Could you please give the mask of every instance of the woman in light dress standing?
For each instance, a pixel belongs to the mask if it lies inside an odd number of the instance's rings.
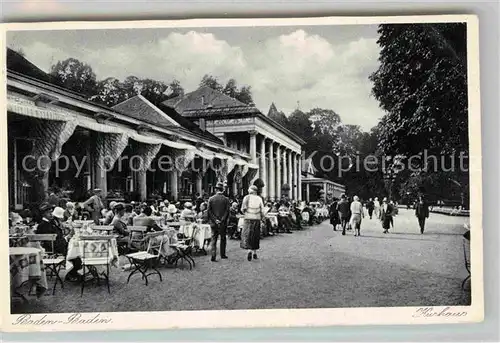
[[[374,214],[375,218],[380,218],[380,209],[381,205],[378,199],[378,197],[375,197],[374,202]]]
[[[240,247],[248,251],[247,258],[249,262],[253,259],[257,259],[257,251],[260,247],[260,228],[261,222],[264,217],[264,205],[261,197],[256,194],[258,190],[256,186],[251,186],[248,191],[250,193],[243,198],[241,211],[243,211],[245,222],[241,235]]]

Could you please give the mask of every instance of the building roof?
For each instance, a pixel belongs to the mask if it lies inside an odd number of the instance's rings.
[[[176,128],[180,127],[194,134],[216,143],[223,144],[222,141],[210,133],[202,130],[195,124],[180,115],[172,108],[162,105],[156,106],[141,95],[137,95],[124,101],[123,102],[112,107],[112,109],[121,113],[149,124],[167,128]]]
[[[240,101],[211,88],[207,86],[203,86],[192,92],[186,94],[163,102],[163,105],[173,108],[184,117],[189,118],[224,117],[224,118],[239,117],[247,115],[257,116],[266,122],[302,144],[305,144],[305,141],[279,123],[260,112],[255,106],[245,104]]]
[[[23,74],[46,82],[53,83],[53,78],[48,74],[43,71],[36,66],[19,53],[7,47],[7,69],[18,72]]]
[[[127,115],[134,118],[148,123],[165,127],[175,127],[181,125],[178,123],[169,117],[169,116],[162,112],[141,95],[136,95],[112,107],[112,109]]]
[[[208,109],[235,108],[249,108],[251,107],[229,96],[215,90],[207,86],[203,86],[192,92],[188,93],[182,97],[177,97],[163,102],[164,105],[170,106],[174,106],[179,113],[183,113],[188,110],[191,111],[200,111]]]

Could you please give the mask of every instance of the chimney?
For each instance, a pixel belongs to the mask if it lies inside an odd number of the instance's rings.
[[[202,131],[206,131],[206,123],[205,118],[200,118],[199,121],[199,127]]]
[[[201,98],[201,105],[204,106],[205,104],[205,98],[203,95]]]

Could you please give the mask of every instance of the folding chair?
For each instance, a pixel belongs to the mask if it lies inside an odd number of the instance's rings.
[[[470,242],[465,239],[463,241],[463,247],[464,259],[465,267],[468,273],[468,276],[464,279],[462,283],[461,288],[464,289],[466,282],[471,279],[471,275],[470,258]]]
[[[175,255],[172,264],[173,262],[177,268],[177,266],[179,260],[183,261],[187,261],[191,270],[195,266],[195,262],[191,256],[191,254],[194,248],[194,237],[198,228],[194,225],[193,225],[190,230],[187,230],[187,234],[184,234],[185,238],[178,240],[178,242],[174,244],[169,244],[170,247],[177,251]]]
[[[98,226],[94,226],[92,230],[97,234],[107,235],[111,235],[113,231],[113,226],[104,226],[100,225]]]
[[[146,249],[147,245],[146,239],[147,227],[145,226],[130,226],[128,227],[129,233],[129,240],[128,245],[129,249],[139,251],[143,251]]]
[[[111,240],[117,237],[113,235],[104,236],[100,235],[94,235],[92,236],[80,236],[80,240],[82,241],[83,249],[82,265],[83,275],[83,280],[81,284],[81,295],[83,295],[85,284],[91,281],[96,281],[99,286],[102,279],[107,286],[108,293],[110,293],[109,277],[110,271],[111,253],[110,255],[111,244]],[[97,267],[105,267],[104,271],[99,272]],[[87,280],[87,276],[91,276],[91,278]],[[85,272],[86,268],[89,272]]]
[[[127,279],[127,285],[133,274],[140,273],[147,287],[148,283],[148,276],[156,274],[159,276],[161,282],[163,277],[156,267],[162,257],[162,248],[166,233],[162,231],[157,232],[149,233],[146,234],[147,248],[146,250],[126,255],[130,263],[133,267],[133,269],[130,273]],[[154,272],[147,273],[151,268]]]
[[[60,270],[64,265],[65,261],[65,257],[59,255],[55,253],[54,248],[54,243],[58,234],[30,234],[26,236],[30,242],[37,242],[44,246],[45,250],[45,256],[43,256],[43,262],[46,268],[47,272],[47,277],[52,277],[55,279],[52,291],[52,295],[54,295],[56,290],[57,284],[60,283],[62,288],[64,288],[64,283],[60,276]]]

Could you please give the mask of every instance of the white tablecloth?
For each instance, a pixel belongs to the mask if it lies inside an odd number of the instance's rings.
[[[202,224],[192,223],[194,224],[184,225],[180,226],[179,232],[189,237],[193,237],[195,242],[195,246],[199,246],[198,247],[203,249],[205,240],[211,238],[211,228],[209,224]],[[194,230],[194,235],[192,234]]]
[[[41,254],[42,250],[32,247],[11,247],[9,250],[11,284],[11,290],[13,291],[20,292],[19,288],[24,284],[29,284],[29,286],[36,284],[37,286],[37,295],[40,296],[48,288],[46,274]],[[26,288],[29,290],[30,287]]]
[[[78,236],[74,236],[68,243],[68,252],[66,258],[66,270],[69,272],[73,268],[73,264],[69,261],[78,257],[83,258],[84,244],[90,245],[86,247],[85,257],[107,257],[105,241],[84,241],[80,240]],[[115,267],[119,267],[119,259],[117,243],[116,239],[111,239],[109,249],[110,249],[109,254],[111,265]]]

